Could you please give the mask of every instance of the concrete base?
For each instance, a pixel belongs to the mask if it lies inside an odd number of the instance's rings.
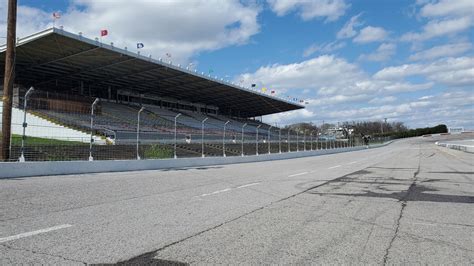
[[[470,153],[474,153],[474,146],[460,143],[452,142],[436,142],[436,145],[444,147],[461,151]]]
[[[84,161],[56,161],[34,162],[0,162],[0,178],[10,178],[36,176],[73,174],[108,172],[117,172],[143,170],[151,170],[175,168],[208,166],[217,165],[243,163],[264,161],[289,159],[353,151],[384,146],[391,142],[383,144],[373,145],[369,147],[363,146],[325,150],[304,151],[287,153],[280,153],[245,156],[219,157],[191,158],[165,159],[139,160]]]

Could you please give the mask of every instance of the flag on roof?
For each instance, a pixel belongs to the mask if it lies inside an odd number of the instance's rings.
[[[53,15],[53,19],[59,19],[61,16],[59,12],[53,12],[52,17]]]
[[[275,90],[273,90],[272,89],[271,94],[275,94]]]
[[[171,58],[173,56],[169,53],[164,54],[169,58]]]
[[[214,70],[213,69],[209,69],[208,72],[210,74],[214,72]]]
[[[256,87],[256,84],[251,84],[251,87]]]
[[[100,31],[100,33],[101,37],[109,35],[108,34],[108,30],[104,29]]]
[[[268,89],[264,87],[260,90],[265,93],[267,90]]]
[[[137,49],[143,48],[144,46],[144,44],[142,43],[137,43]]]

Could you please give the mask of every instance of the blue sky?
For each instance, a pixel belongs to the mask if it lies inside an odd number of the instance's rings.
[[[19,14],[18,33],[20,37],[51,26],[51,13],[58,10],[62,17],[55,23],[72,32],[81,32],[94,39],[102,28],[110,30],[105,42],[113,41],[117,46],[133,47],[137,41],[146,44],[142,53],[149,53],[156,57],[163,57],[170,52],[174,63],[191,64],[200,71],[214,70],[213,75],[248,85],[254,83],[277,91],[279,95],[306,99],[309,103],[305,110],[285,113],[264,117],[264,121],[284,124],[305,121],[320,124],[323,120],[331,122],[361,120],[378,120],[386,117],[390,121],[401,121],[412,127],[432,126],[440,123],[474,129],[474,54],[473,50],[474,2],[470,0],[364,0],[350,2],[343,0],[281,0],[241,1],[209,0],[155,1],[95,0],[47,1],[19,0]],[[2,34],[5,34],[6,0],[0,5]]]

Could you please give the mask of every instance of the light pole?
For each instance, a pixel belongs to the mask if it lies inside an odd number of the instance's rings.
[[[228,121],[224,124],[223,135],[223,157],[226,157],[225,146],[226,126],[229,122],[230,124],[230,121]]]
[[[142,111],[146,108],[142,107],[141,108],[138,112],[137,119],[137,133],[136,148],[137,160],[139,160],[141,159],[139,155],[139,140],[140,124],[140,115]]]
[[[256,153],[257,157],[259,155],[258,152],[258,135],[259,129],[261,126],[262,125],[258,125],[256,128]]]
[[[270,126],[268,130],[268,135],[267,139],[268,145],[268,154],[272,153],[271,152],[270,141],[270,136],[271,128],[274,126]]]
[[[247,125],[247,123],[244,123],[242,127],[242,131],[241,138],[242,136],[241,149],[241,155],[243,158],[244,154],[244,129]]]
[[[311,131],[310,134],[310,150],[313,151],[313,131]]]
[[[174,117],[174,159],[178,158],[177,157],[176,151],[177,147],[177,118],[183,114],[179,113]]]
[[[202,120],[201,125],[201,138],[202,154],[202,158],[204,158],[205,157],[204,152],[204,123],[208,120],[207,116],[206,118]]]
[[[27,107],[27,100],[29,96],[33,93],[34,89],[35,88],[31,87],[30,88],[26,93],[24,99],[24,117],[22,127],[23,125],[23,131],[21,143],[21,154],[19,158],[19,162],[25,162],[24,151],[24,144],[26,137],[26,129],[27,125],[26,121],[26,117],[27,111],[26,113]]]
[[[94,102],[92,103],[91,108],[91,116],[90,133],[90,139],[89,156],[89,161],[93,161],[92,151],[93,133],[93,126],[94,110],[96,105],[99,101],[99,98],[96,98]]]
[[[279,128],[279,153],[281,154],[282,153],[281,144],[281,128]]]

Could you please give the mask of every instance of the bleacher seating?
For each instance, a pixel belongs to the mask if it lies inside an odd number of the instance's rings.
[[[225,141],[229,143],[241,141],[241,133],[242,127],[246,122],[247,125],[244,130],[244,141],[249,142],[255,140],[256,129],[260,124],[259,135],[259,140],[265,140],[267,136],[269,125],[256,120],[252,120],[237,118],[230,118],[222,115],[214,114],[205,114],[189,111],[167,109],[149,105],[144,105],[145,108],[140,117],[140,140],[144,143],[150,143],[157,142],[170,143],[174,141],[174,118],[178,113],[182,113],[177,120],[177,138],[180,142],[184,142],[186,138],[191,139],[191,143],[195,143],[201,140],[201,130],[202,122],[207,116],[208,120],[205,123],[205,141],[211,143],[222,143],[223,129],[225,121],[230,121],[226,127],[226,137]],[[94,116],[94,129],[97,133],[114,137],[117,144],[137,141],[136,140],[137,116],[141,106],[121,104],[104,100],[99,103],[100,112],[97,112]],[[30,111],[55,123],[85,131],[90,131],[90,115],[84,112],[78,113],[42,109],[38,108]],[[278,129],[274,128],[271,133],[271,137],[274,141],[278,139]]]

